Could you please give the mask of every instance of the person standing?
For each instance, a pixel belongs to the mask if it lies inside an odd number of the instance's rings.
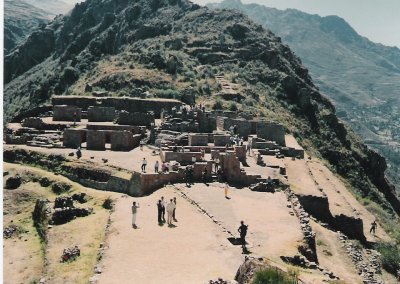
[[[229,187],[227,182],[225,182],[224,193],[226,199],[229,199],[228,194]]]
[[[215,159],[214,164],[215,162],[215,171],[217,174],[219,167],[220,161],[218,155]]]
[[[242,245],[243,252],[245,249],[246,243],[245,238],[247,234],[248,226],[244,224],[244,221],[241,221],[241,225],[238,229],[238,233],[239,232]]]
[[[175,208],[175,206],[173,202],[173,199],[170,199],[170,201],[167,206],[166,208],[167,212],[167,221],[168,225],[172,225],[172,220],[173,212]]]
[[[158,216],[158,223],[160,224],[164,223],[162,221],[162,205],[161,200],[158,200],[157,206]]]
[[[172,217],[174,222],[177,222],[176,215],[176,207],[177,201],[175,196],[173,199],[174,207]]]
[[[143,151],[144,141],[142,140],[140,140],[140,150]]]
[[[208,172],[206,167],[205,166],[202,174],[203,183],[207,185]]]
[[[147,160],[144,158],[143,157],[142,164],[141,168],[142,172],[145,172],[147,164]]]
[[[155,173],[158,173],[159,171],[159,163],[158,159],[155,163],[154,167],[155,169]]]
[[[135,204],[137,203],[134,201],[131,208],[132,212],[132,227],[135,229],[137,229],[136,221],[137,211],[138,207],[139,209],[139,203]]]
[[[166,206],[165,201],[163,195],[161,198],[161,219],[164,224],[165,222],[165,208]]]
[[[77,158],[78,159],[80,159],[82,156],[81,147],[78,147],[76,152]]]
[[[371,224],[370,233],[374,234],[374,236],[376,231],[377,225],[376,220],[374,220]]]

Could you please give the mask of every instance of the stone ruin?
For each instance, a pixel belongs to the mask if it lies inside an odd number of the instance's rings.
[[[254,185],[254,190],[269,191],[266,185],[268,175],[277,182],[279,174],[284,175],[285,169],[268,168],[262,156],[273,155],[279,157],[288,156],[298,158],[304,158],[303,148],[287,147],[285,141],[285,130],[282,125],[257,118],[245,113],[238,114],[231,111],[207,111],[202,107],[190,107],[176,100],[103,97],[73,96],[53,96],[52,101],[52,117],[37,117],[25,118],[19,123],[10,124],[6,132],[6,143],[53,148],[79,148],[91,151],[131,151],[140,145],[141,141],[155,145],[158,149],[153,152],[160,156],[161,163],[168,169],[163,175],[147,173],[133,173],[126,191],[133,196],[146,194],[170,182],[178,182],[185,179],[185,170],[188,165],[193,168],[194,178],[199,181],[203,179],[221,181],[226,180],[243,185]],[[256,165],[265,167],[268,174],[255,174],[248,170],[253,161],[248,159],[248,147],[251,147],[251,159],[255,159]],[[219,171],[215,169],[216,161],[219,161]],[[42,115],[49,115],[48,111]],[[80,211],[73,214],[80,215]]]

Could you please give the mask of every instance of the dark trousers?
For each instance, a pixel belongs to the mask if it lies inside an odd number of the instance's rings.
[[[165,208],[162,208],[161,213],[161,217],[163,222],[165,222]]]
[[[245,239],[246,235],[244,234],[242,234],[240,235],[242,247],[245,247],[246,243]]]
[[[158,173],[159,172],[159,168],[157,167],[155,167],[155,172]]]
[[[144,164],[142,164],[141,169],[143,171],[145,171],[146,165]]]
[[[161,223],[162,221],[162,210],[159,209],[158,212],[158,222]]]
[[[176,207],[173,211],[172,217],[174,219],[172,220],[176,220],[175,214],[176,210]]]

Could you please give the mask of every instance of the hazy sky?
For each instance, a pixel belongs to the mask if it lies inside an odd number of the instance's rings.
[[[391,46],[396,46],[400,48],[400,0],[242,0],[242,4],[255,3],[280,9],[293,8],[312,14],[318,14],[322,16],[333,15],[337,15],[345,19],[359,34],[368,38],[372,41]],[[208,3],[220,2],[223,0],[191,0],[201,5]]]

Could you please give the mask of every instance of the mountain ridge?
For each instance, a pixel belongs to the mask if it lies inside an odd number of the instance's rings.
[[[354,128],[357,133],[373,148],[377,150],[387,158],[390,165],[388,174],[396,185],[400,180],[400,154],[398,150],[400,143],[399,122],[400,110],[396,105],[400,105],[399,93],[400,85],[400,50],[396,47],[389,47],[372,42],[365,37],[359,35],[346,21],[337,16],[322,17],[318,15],[313,15],[293,9],[280,10],[256,4],[243,4],[239,1],[231,1],[227,0],[218,4],[210,4],[209,7],[214,8],[236,9],[245,13],[258,23],[269,29],[282,38],[283,42],[289,45],[301,59],[304,65],[308,67],[315,83],[323,93],[327,95],[333,102],[337,109],[340,117]]]

